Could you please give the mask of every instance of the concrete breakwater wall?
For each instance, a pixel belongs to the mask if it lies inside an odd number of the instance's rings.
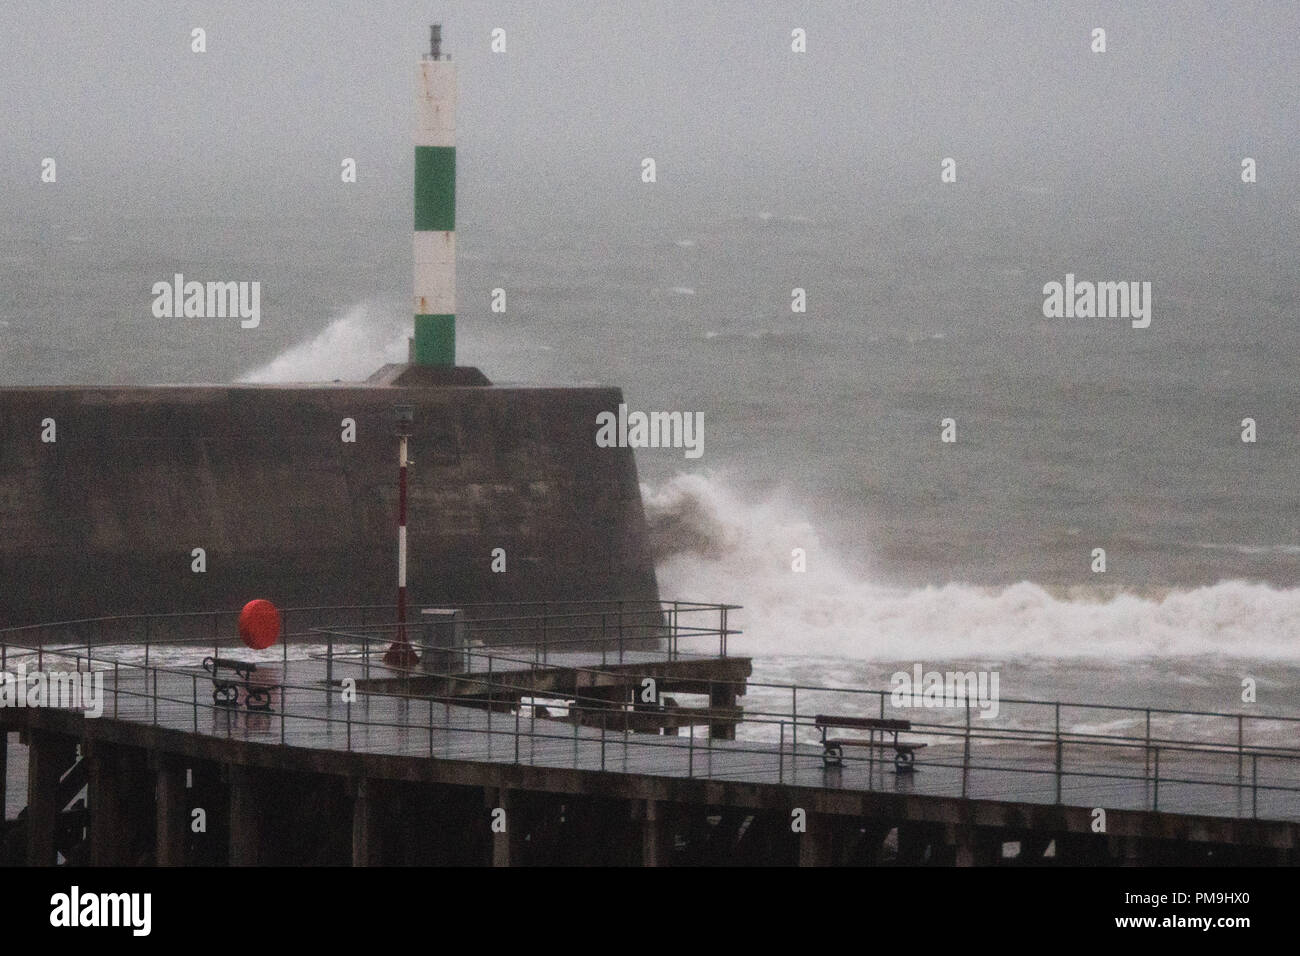
[[[0,388],[0,626],[116,614],[234,608],[256,596],[287,606],[392,603],[396,580],[397,450],[392,411],[395,404],[413,405],[409,499],[409,591],[413,602],[441,604],[604,599],[656,600],[658,596],[632,450],[595,446],[595,417],[623,401],[618,388],[418,387],[351,385]]]

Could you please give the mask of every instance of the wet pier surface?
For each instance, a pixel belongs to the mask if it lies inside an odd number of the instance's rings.
[[[201,663],[213,650],[155,645],[147,668],[137,647],[96,650],[94,667],[104,682],[103,718],[204,736],[277,746],[448,761],[473,761],[622,774],[919,795],[1281,821],[1300,821],[1300,760],[1278,747],[1237,750],[1218,741],[1201,748],[1135,746],[1129,737],[1109,742],[1094,735],[1064,733],[1060,741],[975,732],[918,730],[903,734],[908,740],[927,743],[910,772],[895,769],[892,748],[849,748],[841,767],[827,767],[812,713],[797,716],[749,715],[735,727],[736,740],[716,738],[706,725],[682,729],[679,735],[634,732],[618,709],[570,722],[563,699],[546,696],[547,718],[531,701],[497,700],[494,709],[423,697],[418,688],[431,678],[416,672],[406,683],[371,658],[363,664],[358,650],[338,649],[329,662],[318,648],[258,664],[249,682],[272,687],[268,713],[214,705],[212,678]],[[612,662],[599,652],[552,655],[543,663],[506,655],[494,660],[490,679],[482,662],[460,679],[488,681],[505,698],[555,672],[599,673]],[[8,818],[23,804],[25,762],[11,745],[8,766]],[[45,670],[85,668],[85,660],[50,649],[40,663]],[[626,652],[623,667],[644,665],[648,673],[665,661],[661,652]],[[362,688],[383,684],[384,693],[361,691],[350,704],[339,681],[354,676]],[[10,665],[32,656],[11,650]]]

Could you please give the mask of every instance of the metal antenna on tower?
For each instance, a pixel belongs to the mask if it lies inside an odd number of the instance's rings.
[[[441,57],[441,24],[435,24],[430,26],[430,58],[438,61]]]

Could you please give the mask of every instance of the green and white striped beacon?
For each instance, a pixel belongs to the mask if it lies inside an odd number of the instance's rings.
[[[419,63],[414,144],[414,336],[410,345],[410,363],[425,366],[455,366],[455,112],[457,88],[455,66],[441,54],[441,25],[431,25],[430,51]]]

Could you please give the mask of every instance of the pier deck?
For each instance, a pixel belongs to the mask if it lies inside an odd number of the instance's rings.
[[[517,649],[485,650],[471,666],[442,674],[391,672],[361,646],[309,645],[259,654],[218,648],[223,655],[260,657],[254,680],[280,686],[267,713],[216,706],[202,661],[214,648],[154,642],[146,667],[141,646],[92,648],[93,668],[104,680],[103,716],[93,720],[74,710],[0,708],[0,726],[26,735],[50,733],[96,746],[96,742],[225,766],[252,765],[291,772],[482,787],[498,796],[505,790],[615,796],[638,803],[676,803],[773,813],[783,820],[795,807],[828,817],[944,825],[948,828],[990,827],[1010,839],[1021,833],[1087,834],[1097,807],[1106,810],[1109,835],[1251,845],[1287,855],[1300,847],[1300,754],[1281,746],[1233,746],[1218,739],[1197,745],[1160,733],[1136,745],[1131,737],[1065,730],[1047,735],[1030,728],[915,724],[908,738],[927,743],[912,772],[896,772],[890,752],[865,749],[847,753],[843,767],[825,767],[812,713],[800,707],[785,715],[712,706],[723,698],[714,683],[742,701],[749,660],[628,649],[613,663],[608,652],[576,651],[530,660]],[[7,646],[8,670],[85,671],[85,648],[18,648]],[[637,706],[631,694],[651,674],[682,696],[701,695],[704,703],[683,720],[661,706]],[[717,735],[718,721],[736,731],[734,740]],[[25,783],[10,759],[10,787]],[[344,698],[348,677],[358,690],[352,703]],[[645,732],[657,719],[666,732]],[[862,712],[862,698],[844,702]]]
[[[535,717],[528,704],[502,712],[422,698],[421,687],[434,679],[420,675],[380,678],[389,669],[371,663],[369,679],[356,661],[335,661],[335,686],[326,685],[327,662],[312,657],[259,665],[258,679],[283,685],[269,714],[213,706],[210,677],[201,669],[202,650],[155,647],[157,666],[114,668],[96,660],[105,682],[104,718],[217,738],[350,753],[520,764],[540,767],[1038,803],[1234,817],[1300,821],[1300,759],[1267,760],[1268,775],[1238,778],[1235,751],[1163,752],[1158,786],[1145,750],[1120,743],[1066,745],[1059,796],[1057,792],[1055,743],[975,740],[970,761],[964,762],[964,743],[939,741],[919,730],[909,736],[931,741],[912,773],[897,773],[888,756],[850,757],[841,768],[825,768],[811,716],[743,725],[738,740],[719,740],[706,734],[654,735],[625,729],[619,712],[608,713],[605,730],[566,720],[562,708],[549,719]],[[526,688],[549,700],[573,687],[548,675],[604,666],[598,653],[554,655],[542,678],[526,682],[528,670],[499,665],[492,679],[498,687]],[[662,674],[671,668],[654,652],[628,652],[620,669]],[[354,704],[344,704],[338,683],[350,670],[364,689]],[[42,665],[46,670],[86,666],[74,656],[48,651]],[[691,680],[703,682],[695,665],[713,661],[682,660]],[[731,657],[729,675],[749,660]],[[474,671],[458,679],[472,685]],[[783,740],[766,741],[774,729]],[[138,650],[123,657],[139,660]]]

